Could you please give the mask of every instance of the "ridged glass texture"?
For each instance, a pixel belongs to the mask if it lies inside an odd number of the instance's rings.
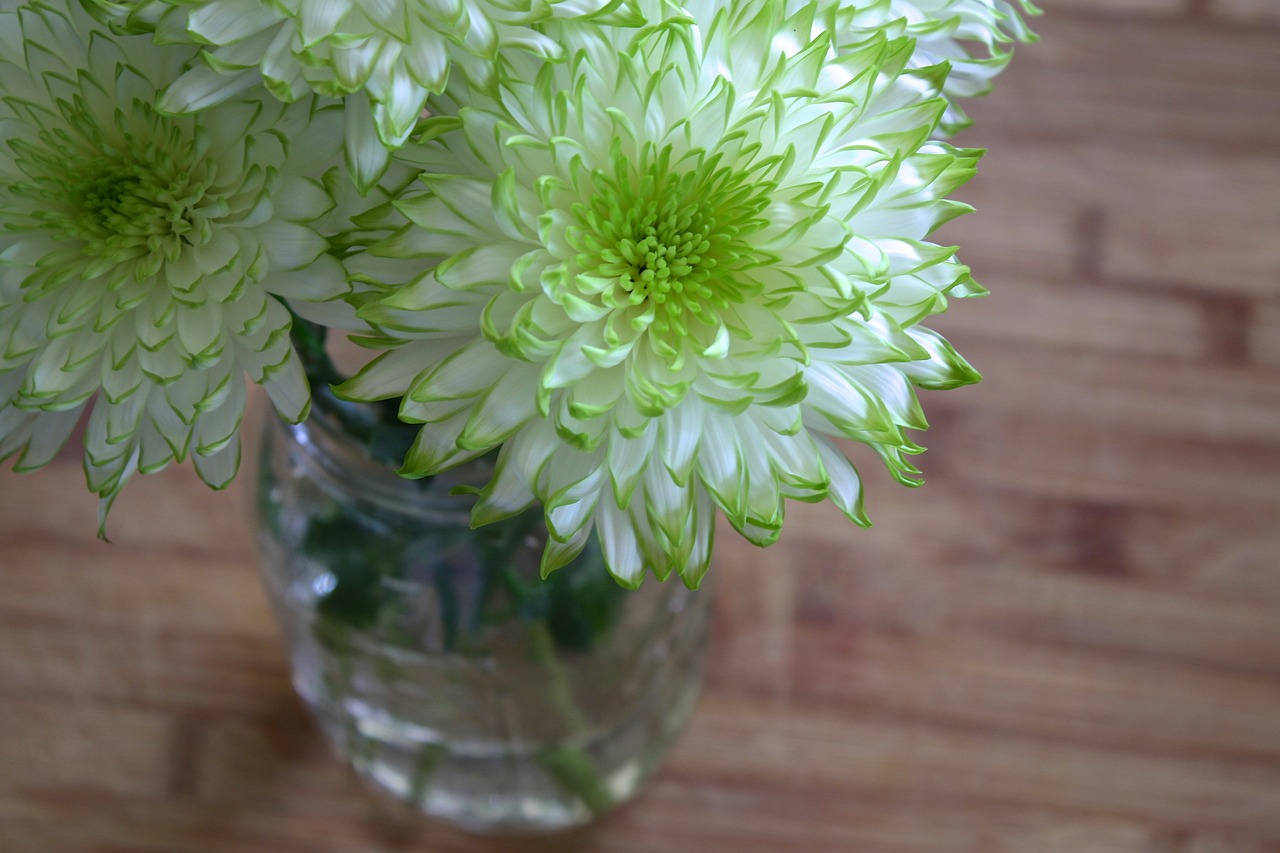
[[[650,578],[636,591],[623,590],[608,576],[594,542],[581,557],[542,582],[537,572],[546,534],[538,510],[472,531],[468,523],[471,498],[449,494],[455,486],[487,481],[492,463],[482,459],[427,481],[404,480],[370,458],[316,415],[298,426],[272,422],[263,439],[257,505],[259,539],[265,578],[290,648],[295,684],[333,746],[364,778],[423,812],[481,832],[537,832],[577,826],[634,795],[654,772],[692,710],[699,690],[710,612],[710,589],[689,592],[676,578],[664,584]]]

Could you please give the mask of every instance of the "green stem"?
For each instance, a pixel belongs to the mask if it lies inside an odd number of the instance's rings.
[[[595,813],[601,813],[614,806],[614,797],[597,772],[590,758],[582,748],[564,742],[543,748],[535,758],[561,785],[575,794]],[[574,700],[568,674],[556,653],[554,641],[545,621],[539,620],[529,624],[533,657],[548,673],[549,698],[569,729],[570,738],[590,732],[590,722]]]
[[[449,749],[445,745],[437,743],[430,743],[423,746],[419,751],[415,759],[412,776],[410,780],[409,799],[414,805],[422,805],[432,777],[440,764],[449,754]]]
[[[556,653],[554,641],[545,621],[540,620],[529,623],[533,657],[548,673],[550,687],[550,699],[563,718],[571,734],[582,734],[590,729],[590,721],[577,705],[572,694],[572,687],[567,672]]]

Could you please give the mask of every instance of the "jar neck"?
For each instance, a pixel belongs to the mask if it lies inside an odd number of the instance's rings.
[[[475,498],[450,493],[458,486],[479,487],[488,481],[494,469],[491,457],[483,457],[465,462],[435,477],[410,479],[399,476],[393,466],[372,457],[366,445],[345,429],[338,418],[316,407],[304,422],[292,425],[274,417],[276,434],[284,442],[297,448],[296,463],[306,467],[307,476],[323,484],[330,493],[347,495],[354,499],[401,510],[419,509],[433,514],[443,512],[468,514]]]

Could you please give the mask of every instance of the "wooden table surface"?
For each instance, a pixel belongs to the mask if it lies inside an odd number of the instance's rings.
[[[135,480],[116,507],[111,546],[94,541],[93,505],[73,455],[37,475],[0,474],[0,849],[8,853],[538,851],[891,851],[1229,853],[1280,851],[1280,155],[1280,1],[1267,0],[1062,0],[1037,25],[1043,43],[1021,50],[992,97],[971,106],[978,125],[963,140],[990,149],[979,177],[962,192],[980,211],[948,228],[994,296],[958,304],[940,326],[988,377],[980,387],[928,395],[924,489],[897,487],[863,454],[874,530],[855,530],[831,507],[794,506],[781,543],[761,552],[726,534],[718,539],[716,620],[707,688],[693,722],[647,794],[588,830],[536,841],[475,838],[434,823],[405,823],[378,806],[330,756],[292,691],[278,635],[259,585],[242,486],[211,494],[185,468]]]

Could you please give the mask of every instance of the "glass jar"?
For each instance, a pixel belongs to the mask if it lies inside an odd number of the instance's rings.
[[[407,481],[370,456],[334,420],[317,414],[294,427],[272,419],[263,442],[257,503],[258,533],[265,580],[290,648],[294,683],[333,746],[363,777],[420,810],[477,831],[548,831],[581,824],[636,793],[657,767],[690,714],[699,691],[709,622],[710,592],[650,578],[636,592],[623,589],[606,573],[595,539],[581,556],[543,581],[538,572],[546,532],[539,508],[483,528],[469,527],[471,498],[451,493],[455,487],[481,485],[492,473],[492,459],[477,459],[434,478]]]

